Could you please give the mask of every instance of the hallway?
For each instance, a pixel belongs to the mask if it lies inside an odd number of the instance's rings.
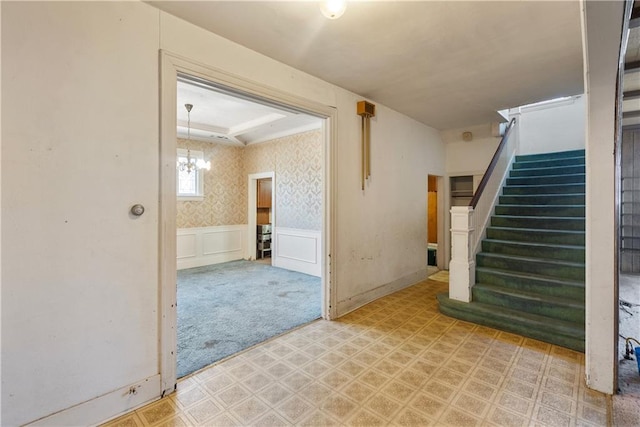
[[[108,426],[204,425],[435,425],[470,426],[477,425],[607,425],[607,396],[586,388],[584,381],[584,355],[567,349],[443,316],[438,311],[435,295],[446,290],[447,284],[441,274],[434,280],[427,280],[367,305],[334,322],[320,320],[252,348],[236,356],[181,380],[176,393],[112,421]]]

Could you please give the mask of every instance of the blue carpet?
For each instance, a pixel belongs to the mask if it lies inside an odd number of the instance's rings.
[[[177,368],[178,378],[187,375],[212,363],[286,331],[320,317],[321,287],[320,278],[249,261],[240,260],[208,266],[182,270],[178,271],[177,293],[178,341]]]

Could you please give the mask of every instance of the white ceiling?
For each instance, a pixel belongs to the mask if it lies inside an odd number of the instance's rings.
[[[316,1],[151,1],[154,6],[256,51],[385,105],[438,129],[449,129],[498,120],[495,111],[534,102],[583,92],[582,55],[579,1],[517,1],[499,2],[477,1],[369,1],[349,2],[345,14],[335,21],[322,17]]]
[[[322,122],[319,118],[293,111],[285,111],[281,109],[222,93],[210,87],[200,84],[195,84],[179,80],[177,86],[177,103],[178,137],[187,138],[188,134],[188,114],[184,104],[193,104],[191,112],[190,131],[191,138],[204,141],[224,143],[242,146],[265,141],[314,129],[320,128]]]

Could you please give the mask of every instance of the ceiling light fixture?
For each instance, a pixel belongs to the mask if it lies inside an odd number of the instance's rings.
[[[190,149],[191,148],[187,147],[187,158],[179,157],[177,163],[177,168],[182,172],[186,171],[187,173],[191,173],[191,171],[202,169],[210,170],[210,162],[206,162],[202,159],[196,159],[191,157],[190,153]],[[190,113],[193,107],[193,104],[184,104],[188,114],[188,136],[187,140],[190,141]]]
[[[331,19],[337,19],[341,17],[344,13],[346,9],[346,0],[324,0],[320,2],[320,9],[322,13],[326,18]]]

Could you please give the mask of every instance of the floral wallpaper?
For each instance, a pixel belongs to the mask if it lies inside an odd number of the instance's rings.
[[[211,161],[211,170],[205,171],[203,185],[204,201],[177,201],[177,228],[184,228],[226,225],[246,224],[246,179],[243,174],[244,156],[244,148],[198,141],[178,139],[176,147],[187,149],[203,151],[205,160]]]
[[[245,160],[245,175],[262,172],[275,171],[276,226],[320,231],[322,226],[322,131],[316,130],[277,139],[261,144],[247,146]]]
[[[262,172],[275,172],[276,226],[321,231],[322,213],[322,134],[319,129],[277,139],[263,143],[241,147],[197,141],[178,140],[178,148],[188,148],[203,151],[205,160],[211,161],[211,171],[204,171],[204,192],[205,196],[203,201],[178,201],[177,214],[177,228],[183,228],[243,224],[247,224],[247,175]]]

